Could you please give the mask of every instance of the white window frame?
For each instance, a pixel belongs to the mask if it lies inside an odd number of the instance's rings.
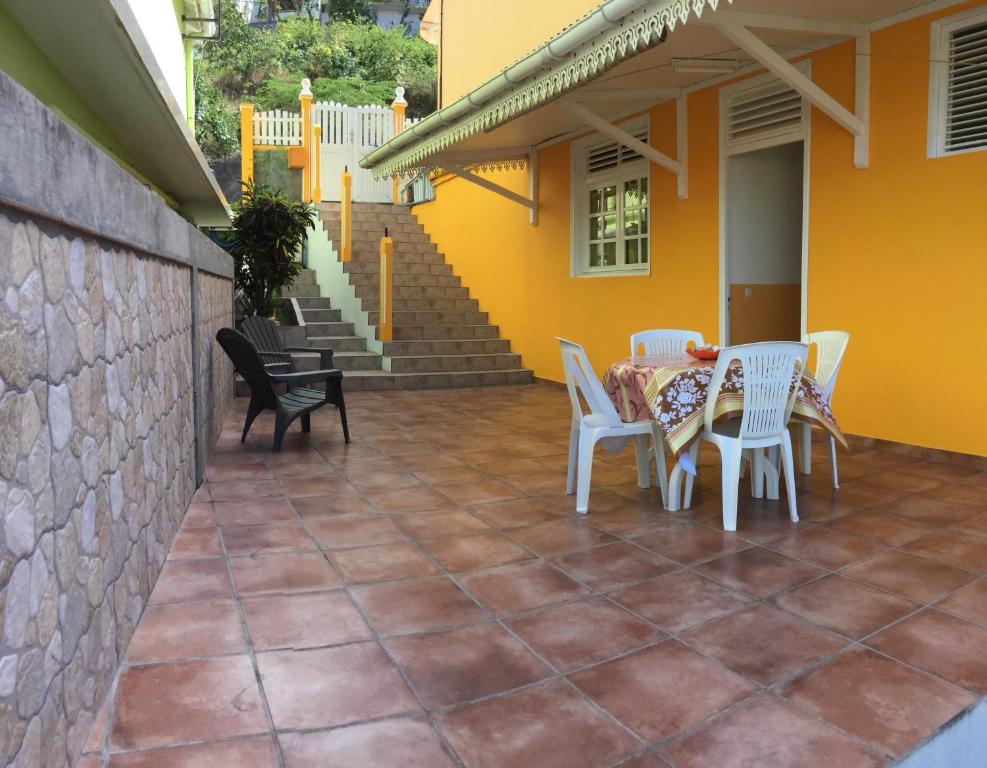
[[[651,163],[645,158],[621,164],[617,168],[591,173],[585,172],[588,149],[605,141],[607,137],[596,132],[571,144],[571,237],[570,276],[583,278],[645,276],[651,274],[653,227],[651,208],[653,197],[653,183],[651,177]],[[646,208],[648,225],[647,240],[647,262],[629,265],[619,264],[609,267],[589,267],[589,225],[590,215],[589,194],[592,189],[616,184],[618,192],[618,211],[623,211],[623,182],[646,178],[648,182],[648,204]],[[620,128],[630,133],[636,133],[642,129],[649,130],[646,143],[650,143],[650,117],[646,115],[620,124]],[[619,261],[623,259],[623,247],[624,237],[618,214],[617,253]],[[624,148],[618,143],[618,153]]]
[[[950,36],[955,30],[987,22],[987,8],[978,7],[931,23],[929,108],[928,123],[927,156],[930,159],[955,156],[987,150],[987,146],[974,147],[950,151],[945,149],[946,135],[948,88],[948,60],[950,49]]]

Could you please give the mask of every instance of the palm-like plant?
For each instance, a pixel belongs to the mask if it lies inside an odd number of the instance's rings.
[[[234,260],[235,283],[242,311],[247,315],[271,316],[274,312],[274,298],[277,293],[300,273],[302,265],[298,257],[308,229],[315,227],[316,211],[312,206],[288,198],[279,191],[247,183],[240,202],[236,206],[233,221],[235,240],[231,250]]]

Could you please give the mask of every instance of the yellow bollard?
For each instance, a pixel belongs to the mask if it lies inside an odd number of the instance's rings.
[[[306,202],[312,202],[311,160],[309,151],[311,131],[311,113],[312,93],[310,89],[310,82],[308,78],[303,78],[301,82],[301,91],[299,96],[301,119],[301,142],[304,158],[302,200]]]
[[[380,242],[380,280],[378,337],[381,342],[390,342],[393,338],[392,313],[392,288],[391,284],[393,279],[393,242],[385,227],[385,233]]]
[[[253,112],[254,108],[251,103],[242,103],[240,107],[241,129],[241,180],[244,185],[252,180],[254,171],[254,164],[253,153],[254,147],[253,138]]]
[[[394,116],[394,134],[395,136],[403,131],[405,127],[405,119],[407,106],[407,102],[404,98],[405,88],[398,86],[395,90],[395,98],[391,105]],[[399,204],[399,176],[395,174],[392,180],[392,200],[393,204]]]
[[[341,224],[340,241],[341,262],[350,262],[352,255],[352,238],[351,234],[352,224],[351,192],[352,178],[346,166],[341,176],[341,192],[340,215]]]
[[[313,202],[318,203],[322,201],[321,182],[321,126],[315,124],[312,128],[313,157],[314,161]]]

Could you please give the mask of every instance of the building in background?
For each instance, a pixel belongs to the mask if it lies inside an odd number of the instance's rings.
[[[325,0],[233,0],[244,19],[249,23],[256,26],[269,26],[288,18],[305,18],[318,19],[323,23],[329,23],[332,19],[332,3]],[[366,3],[377,26],[387,29],[402,25],[409,35],[417,34],[424,13],[428,4],[428,0],[383,0]]]

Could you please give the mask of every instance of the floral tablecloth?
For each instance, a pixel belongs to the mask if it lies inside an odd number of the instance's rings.
[[[650,357],[640,356],[622,360],[610,366],[604,375],[603,384],[623,421],[630,422],[653,418],[661,428],[674,455],[679,456],[703,428],[707,391],[715,363],[687,357]],[[846,448],[846,441],[821,390],[810,373],[804,372],[801,379],[792,416],[793,420],[816,424],[826,429]],[[716,403],[715,413],[716,419],[742,413],[743,390],[742,372],[738,366],[729,370]]]

